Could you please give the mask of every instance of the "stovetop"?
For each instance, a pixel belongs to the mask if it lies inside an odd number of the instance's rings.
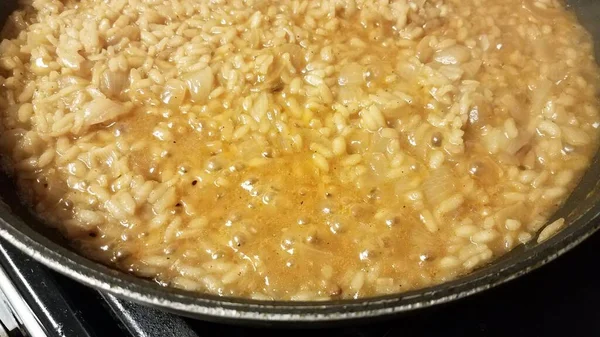
[[[0,262],[6,274],[23,297],[37,319],[34,323],[31,317],[20,319],[39,325],[47,336],[68,337],[120,336],[129,337],[193,337],[216,336],[238,337],[259,334],[263,336],[297,336],[309,334],[313,337],[326,336],[362,337],[421,336],[552,336],[600,336],[600,283],[596,275],[600,250],[600,232],[569,252],[548,265],[509,283],[456,302],[355,326],[349,325],[308,330],[253,328],[212,323],[185,318],[146,307],[95,291],[53,272],[22,254],[4,241],[0,239]],[[15,320],[3,321],[0,330],[0,336],[20,336],[15,326],[20,324]],[[34,331],[28,334],[34,337],[40,335]]]

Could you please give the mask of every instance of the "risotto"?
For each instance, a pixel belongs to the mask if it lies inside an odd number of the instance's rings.
[[[565,224],[551,217],[577,183],[596,151],[598,134],[598,74],[590,38],[560,2],[553,0],[178,0],[25,0],[5,25],[0,50],[0,145],[6,171],[13,176],[24,200],[48,225],[59,229],[78,251],[93,259],[165,285],[199,292],[271,300],[317,300],[364,297],[422,288],[459,277],[530,240],[544,241]]]

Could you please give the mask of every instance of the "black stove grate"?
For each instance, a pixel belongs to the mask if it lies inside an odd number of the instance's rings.
[[[600,282],[596,276],[599,256],[600,234],[596,234],[569,253],[541,269],[510,283],[460,301],[399,316],[384,321],[352,326],[306,330],[266,329],[210,323],[186,318],[149,308],[93,290],[55,273],[26,256],[4,241],[0,241],[0,262],[50,337],[96,337],[113,336],[136,337],[195,337],[216,336],[239,337],[259,335],[266,336],[304,336],[308,333],[311,337],[330,336],[359,337],[426,336],[600,336]]]

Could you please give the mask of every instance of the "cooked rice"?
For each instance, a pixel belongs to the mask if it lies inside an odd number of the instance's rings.
[[[169,286],[195,291],[259,299],[319,300],[362,297],[410,290],[450,280],[483,265],[538,234],[537,242],[546,240],[564,225],[564,218],[542,227],[572,190],[596,151],[598,135],[598,77],[590,37],[558,0],[304,0],[278,1],[34,0],[25,2],[4,27],[0,51],[0,144],[8,172],[13,175],[24,198],[48,224],[59,229],[84,255]]]

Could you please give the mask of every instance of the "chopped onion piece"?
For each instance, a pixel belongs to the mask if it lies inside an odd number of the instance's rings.
[[[471,52],[466,46],[455,45],[439,51],[434,54],[434,59],[438,62],[446,65],[455,64],[460,64],[470,60],[471,56]]]
[[[192,102],[199,103],[205,103],[213,87],[214,76],[210,67],[204,68],[204,69],[191,73],[182,76],[182,79],[186,84],[190,93],[191,98]]]
[[[500,210],[494,215],[495,223],[504,225],[507,219],[516,219],[522,221],[526,221],[531,211],[527,207],[524,203],[518,203],[505,207]]]
[[[175,79],[170,79],[164,84],[163,91],[161,95],[161,99],[163,103],[169,106],[174,107],[180,106],[183,102],[185,98],[186,92],[186,87],[185,83],[179,80]]]
[[[476,158],[472,160],[468,168],[469,173],[476,181],[484,186],[492,186],[497,183],[499,179],[503,176],[503,172],[501,166],[488,156],[484,156],[486,157]]]
[[[376,133],[371,136],[371,140],[369,150],[376,153],[381,153],[383,154],[387,152],[388,146],[390,142],[390,139],[383,137],[378,133]]]
[[[338,80],[338,84],[343,86],[346,85],[359,85],[364,83],[364,68],[359,64],[354,62],[346,65],[341,69]]]
[[[373,179],[376,180],[383,178],[385,174],[389,169],[385,155],[382,153],[372,153],[372,154],[365,156],[364,162],[371,170],[373,175],[374,175]]]
[[[130,112],[133,108],[133,104],[129,102],[125,103],[125,104],[117,102],[104,98],[96,98],[85,106],[83,113],[84,113],[84,123],[87,125],[92,125],[102,123],[124,115]]]
[[[347,136],[348,150],[350,154],[359,153],[363,153],[368,150],[370,143],[371,133],[361,130],[355,130]]]
[[[100,86],[101,91],[108,97],[114,97],[119,96],[128,85],[128,77],[126,72],[118,71],[115,72],[107,70],[102,74]]]
[[[531,111],[536,114],[540,113],[540,110],[543,108],[549,97],[553,84],[552,82],[546,79],[541,79],[536,83],[535,88],[532,89],[531,94]]]
[[[424,181],[422,185],[423,192],[430,205],[436,206],[456,192],[457,187],[457,179],[453,173],[452,170],[446,167],[441,167],[431,172],[431,173]]]
[[[279,55],[284,55],[282,54],[288,53],[290,57],[290,60],[296,70],[298,71],[302,70],[306,66],[305,51],[300,45],[296,44],[284,44],[279,47]]]
[[[518,152],[526,145],[530,143],[533,136],[531,133],[527,132],[524,130],[522,130],[517,138],[513,139],[509,141],[507,146],[506,147],[506,152],[510,154],[510,155],[514,155]]]
[[[474,78],[481,68],[482,64],[482,60],[474,60],[469,62],[468,62],[463,65],[462,68],[464,70],[466,78],[470,79]]]
[[[365,94],[362,88],[356,85],[347,85],[339,88],[338,97],[341,103],[347,105],[354,102],[357,102],[364,98]]]
[[[56,55],[57,53],[59,63],[63,65],[64,67],[74,69],[80,69],[80,64],[84,62],[85,58],[78,53],[77,50],[71,49],[67,49],[63,47],[59,46],[56,50]]]
[[[429,44],[432,38],[428,36],[424,38],[417,44],[416,51],[416,55],[415,55],[419,60],[422,63],[427,63],[433,54],[433,50]]]

